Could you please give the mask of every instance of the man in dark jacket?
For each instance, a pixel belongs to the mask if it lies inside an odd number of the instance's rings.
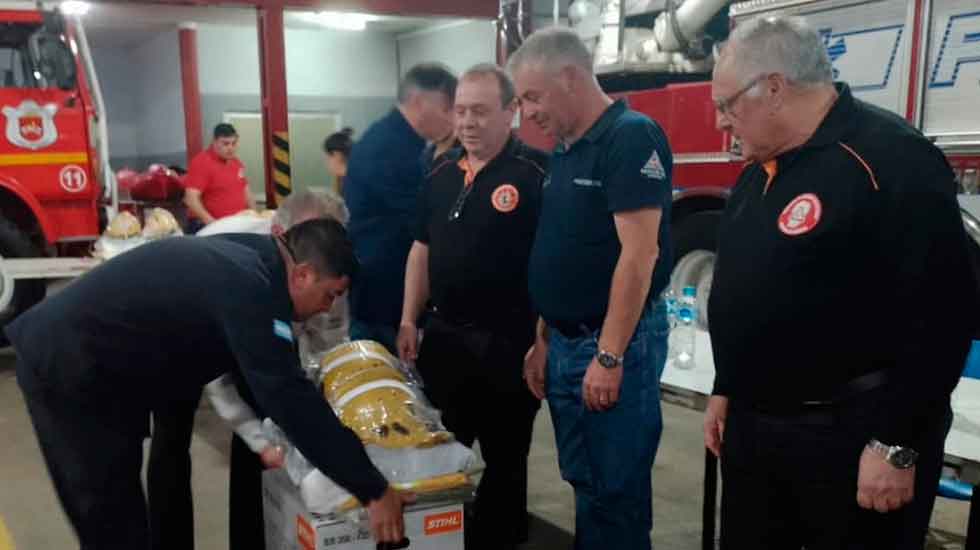
[[[290,323],[326,310],[346,289],[357,265],[343,227],[333,220],[313,220],[299,224],[280,237],[237,235],[202,238],[174,238],[143,246],[109,261],[19,317],[5,330],[18,355],[17,374],[55,489],[84,549],[145,548],[149,545],[146,506],[141,487],[142,443],[148,427],[149,411],[181,398],[228,370],[239,370],[260,405],[313,464],[368,506],[374,537],[379,541],[400,541],[403,535],[402,504],[405,497],[393,491],[370,461],[356,435],[342,425],[299,367]]]
[[[351,339],[370,339],[380,342],[393,352],[401,314],[406,260],[412,243],[412,233],[416,217],[416,199],[424,178],[421,156],[427,141],[442,142],[452,134],[452,108],[457,80],[448,69],[439,64],[421,64],[410,69],[399,86],[397,107],[370,127],[353,148],[343,191],[350,214],[349,230],[362,271],[351,291]]]

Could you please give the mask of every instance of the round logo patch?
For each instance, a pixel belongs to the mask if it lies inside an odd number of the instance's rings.
[[[504,184],[495,189],[491,197],[491,201],[494,208],[500,212],[505,213],[511,212],[518,206],[519,200],[519,193],[516,187],[510,184]]]
[[[822,213],[822,205],[819,199],[815,194],[807,193],[798,196],[789,203],[782,212],[778,219],[778,226],[781,232],[790,236],[795,236],[807,233],[816,227],[820,221]]]
[[[77,193],[85,190],[87,183],[87,177],[86,173],[80,166],[74,165],[67,165],[60,170],[59,175],[59,181],[62,188],[69,193]]]

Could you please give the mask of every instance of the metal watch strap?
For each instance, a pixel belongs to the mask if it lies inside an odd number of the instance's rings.
[[[865,447],[881,457],[892,466],[899,469],[908,469],[914,466],[918,457],[918,453],[911,449],[898,446],[890,446],[872,438]]]
[[[622,366],[624,361],[624,357],[616,355],[600,348],[597,354],[597,360],[600,365],[605,368],[610,369]]]

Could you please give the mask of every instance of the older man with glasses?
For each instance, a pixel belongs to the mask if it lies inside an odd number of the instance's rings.
[[[970,267],[966,238],[958,211],[953,173],[941,152],[901,118],[854,98],[846,84],[833,84],[831,66],[821,36],[798,18],[776,17],[743,22],[734,30],[715,67],[712,85],[718,127],[737,138],[748,161],[724,214],[709,309],[717,376],[705,420],[705,443],[721,459],[723,476],[722,547],[734,549],[922,549],[942,465],[943,442],[950,423],[949,398],[970,347],[977,284]],[[955,300],[933,299],[938,288]]]

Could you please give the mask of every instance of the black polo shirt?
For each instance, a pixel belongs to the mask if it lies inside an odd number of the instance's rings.
[[[886,368],[890,376],[889,405],[876,437],[889,444],[913,444],[925,421],[943,412],[963,366],[970,341],[976,286],[969,263],[967,243],[956,200],[953,174],[942,152],[899,117],[853,98],[846,85],[838,85],[839,97],[812,137],[801,147],[782,154],[768,163],[748,165],[741,175],[724,213],[709,309],[711,333],[717,372],[714,392],[739,401],[772,406],[833,399],[850,380]]]
[[[560,143],[552,155],[549,176],[544,186],[541,221],[531,257],[530,272],[530,290],[535,306],[548,323],[584,323],[588,325],[601,325],[607,310],[613,275],[620,256],[621,246],[614,219],[614,213],[649,208],[661,208],[662,216],[657,238],[659,251],[648,296],[636,298],[643,301],[658,296],[667,284],[674,263],[669,231],[670,222],[672,155],[665,135],[659,126],[645,115],[628,109],[624,102],[618,101],[609,106],[583,137],[567,147]]]
[[[420,193],[416,240],[429,246],[430,303],[449,318],[498,325],[513,322],[515,312],[525,318],[531,311],[527,290],[527,267],[540,209],[541,187],[545,174],[547,155],[524,144],[512,136],[500,154],[485,165],[468,185],[465,150],[458,148],[447,154],[433,170],[429,180]]]

